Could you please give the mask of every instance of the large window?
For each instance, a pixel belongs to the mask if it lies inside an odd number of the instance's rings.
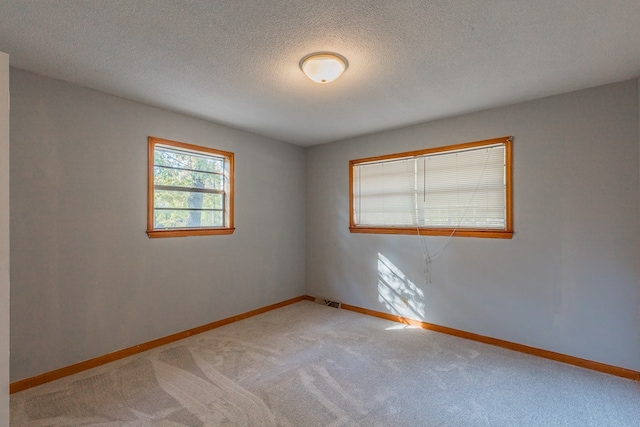
[[[495,139],[350,161],[350,231],[358,233],[408,234],[504,238],[511,238],[513,233],[512,202],[512,141],[510,137]]]
[[[230,234],[234,232],[233,221],[233,187],[234,157],[233,153],[153,137],[149,137],[148,200],[147,235],[152,238],[161,237],[177,237],[195,235]]]

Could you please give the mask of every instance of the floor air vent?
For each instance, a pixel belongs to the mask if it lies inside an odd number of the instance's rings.
[[[331,307],[337,308],[341,308],[341,302],[337,301],[335,301],[320,297],[316,297],[314,301],[319,304]]]

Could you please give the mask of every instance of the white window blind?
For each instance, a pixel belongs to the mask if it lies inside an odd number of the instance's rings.
[[[366,227],[414,227],[454,229],[507,230],[506,150],[504,142],[483,146],[353,164],[352,212],[354,225]]]

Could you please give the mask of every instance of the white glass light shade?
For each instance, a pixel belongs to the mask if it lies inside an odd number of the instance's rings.
[[[318,53],[309,55],[302,59],[300,63],[300,67],[305,74],[312,80],[322,84],[332,82],[342,75],[342,73],[347,69],[348,64],[345,58],[337,54],[331,53]]]

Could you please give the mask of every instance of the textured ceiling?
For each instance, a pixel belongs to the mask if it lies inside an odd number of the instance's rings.
[[[0,50],[9,53],[12,66],[97,90],[286,141],[306,146],[632,78],[640,75],[640,0],[460,0],[456,1],[286,0],[172,1],[168,0],[52,1],[0,1]],[[299,70],[298,62],[304,55],[317,51],[336,51],[349,59],[349,69],[339,80],[322,86],[312,82]]]

